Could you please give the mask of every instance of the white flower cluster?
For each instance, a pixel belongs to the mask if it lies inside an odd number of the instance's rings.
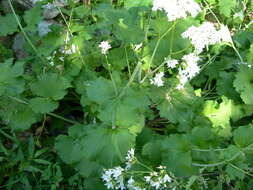
[[[180,83],[176,88],[179,90],[183,88],[187,81],[191,80],[194,76],[200,72],[200,69],[198,65],[198,61],[201,59],[196,55],[197,54],[191,53],[184,56],[183,56],[182,60],[183,60],[185,64],[185,68],[184,69],[180,68],[179,71],[178,76]]]
[[[165,60],[165,61],[167,65],[167,67],[172,69],[176,67],[179,63],[178,60],[174,59],[168,59],[170,58],[166,59]]]
[[[146,182],[152,187],[156,189],[157,190],[165,189],[165,188],[169,185],[167,184],[172,182],[172,178],[166,173],[166,167],[164,166],[160,166],[157,168],[161,171],[157,172],[151,172],[149,176],[146,176],[144,177]]]
[[[52,56],[49,56],[45,58],[49,61],[49,65],[54,66],[55,66],[54,60],[56,56],[57,52],[58,51],[54,51],[52,54]],[[63,62],[64,62],[64,57],[62,56],[57,58],[59,59],[59,60]]]
[[[147,190],[144,188],[142,188],[137,185],[136,184],[136,183],[132,176],[131,176],[127,182],[127,188],[130,190]]]
[[[101,53],[103,54],[107,54],[108,50],[111,49],[111,46],[108,41],[102,41],[99,46],[101,49]]]
[[[135,160],[135,151],[132,147],[128,152],[126,158],[125,156],[126,161],[126,165],[125,169],[127,170],[130,169],[133,164],[134,164]]]
[[[161,73],[157,73],[153,79],[150,79],[150,83],[156,86],[160,87],[164,85],[164,81],[162,79],[164,75],[164,72],[159,72]]]
[[[223,25],[221,26],[220,30],[217,30],[214,24],[210,22],[204,22],[203,24],[198,27],[194,26],[192,26],[185,31],[182,35],[183,38],[187,38],[191,40],[192,45],[193,44],[196,53],[201,53],[205,47],[208,47],[209,45],[213,45],[217,43],[224,42],[232,42],[231,35],[227,27]]]
[[[102,180],[104,181],[107,188],[108,189],[118,189],[123,190],[125,189],[123,173],[124,169],[119,166],[116,167],[111,169],[105,170],[104,169],[104,173],[102,175]]]
[[[199,13],[201,9],[199,5],[193,0],[154,0],[153,2],[153,6],[152,10],[154,11],[159,10],[164,10],[166,13],[169,21],[173,21],[180,18],[186,18],[187,16],[187,14],[189,14],[194,17]]]
[[[71,37],[70,39],[68,32],[65,39],[65,41],[64,39],[66,45],[62,47],[61,47],[60,51],[62,51],[60,52],[67,55],[71,55],[77,52],[78,51],[78,47],[74,44],[70,44],[69,46],[68,42],[69,44]]]
[[[148,176],[144,176],[144,178],[140,181],[142,182],[135,181],[133,176],[128,176],[131,171],[129,171],[132,165],[136,160],[135,153],[135,151],[132,147],[128,152],[126,157],[126,165],[125,169],[119,166],[110,169],[104,170],[101,177],[104,182],[105,186],[109,189],[123,190],[127,189],[128,190],[146,190],[146,189],[142,187],[145,183],[145,187],[150,187],[161,190],[167,187],[168,187],[168,183],[170,183],[173,181],[171,177],[166,173],[166,167],[164,166],[160,166],[158,167],[159,171],[157,172],[150,172]]]
[[[135,151],[132,147],[128,152],[126,158],[125,156],[126,161],[126,165],[125,169],[119,166],[116,167],[111,169],[105,170],[104,171],[102,175],[102,179],[105,183],[108,189],[121,189],[121,190],[125,189],[124,179],[123,176],[123,172],[129,170],[134,162],[135,162]],[[131,182],[131,181],[132,180],[128,181]],[[137,188],[136,190],[138,190]]]

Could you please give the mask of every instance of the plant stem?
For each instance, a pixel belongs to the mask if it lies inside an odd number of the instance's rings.
[[[126,58],[127,65],[129,77],[131,77],[131,73],[129,61],[127,52],[126,47],[124,47]]]
[[[111,69],[111,66],[108,61],[107,55],[105,55],[106,63],[108,67],[108,71],[113,84],[114,89],[116,97],[117,95],[118,97],[118,91],[115,80],[114,80]]]
[[[67,122],[73,124],[80,124],[81,126],[81,123],[71,120],[65,118],[57,114],[53,113],[46,113],[46,114],[59,119]],[[7,97],[16,101],[23,104],[28,105],[29,103],[18,98],[10,96],[7,96]]]
[[[238,167],[231,163],[229,163],[230,166],[238,170],[247,175],[251,177],[253,177],[253,174],[250,173]]]
[[[72,32],[70,28],[70,22],[68,23],[65,17],[60,8],[56,5],[57,8],[60,13],[60,14],[62,17],[67,27],[68,33],[69,33],[72,38],[73,36]],[[85,62],[80,50],[79,46],[76,45],[78,54],[80,59],[81,59],[82,64],[85,66]]]
[[[168,27],[168,30],[161,35],[161,38],[160,36],[156,44],[152,54],[148,65],[148,69],[147,73],[142,80],[141,83],[143,83],[148,76],[149,74],[150,76],[150,68],[154,58],[156,54],[158,48],[162,39],[175,27],[176,23],[175,21],[169,29]]]
[[[21,31],[28,43],[40,59],[44,62],[46,62],[44,58],[43,60],[43,58],[39,53],[35,46],[33,45],[32,41],[31,41],[26,33],[23,28],[15,11],[11,2],[11,0],[8,0],[8,2],[12,11],[12,12]]]
[[[133,72],[128,82],[121,92],[119,96],[119,98],[123,96],[125,92],[126,89],[129,88],[129,87],[134,80],[134,79],[136,75],[139,70],[139,68],[140,68],[142,63],[140,62],[139,61]]]
[[[206,152],[219,151],[223,151],[227,149],[192,149],[193,151],[202,152]]]
[[[155,171],[153,169],[140,162],[140,161],[136,159],[136,160],[138,164],[152,172]]]

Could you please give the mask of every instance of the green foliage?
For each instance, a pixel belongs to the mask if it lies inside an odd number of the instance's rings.
[[[203,112],[205,116],[209,118],[212,123],[212,125],[218,133],[219,134],[223,136],[227,137],[231,135],[231,131],[230,120],[232,109],[233,103],[232,101],[227,99],[228,98],[223,98],[223,102],[219,104],[216,102],[211,100],[207,101],[206,100],[205,106]]]
[[[27,30],[32,31],[36,30],[37,24],[43,19],[42,16],[42,11],[41,7],[37,6],[34,7],[25,12],[24,16],[24,20],[27,25]]]
[[[241,147],[245,147],[253,143],[253,138],[252,140],[251,135],[253,131],[253,126],[251,125],[247,125],[249,126],[242,126],[235,130],[234,133],[234,138],[233,138],[235,143]]]
[[[18,27],[18,23],[17,23],[15,18],[13,14],[8,14],[4,16],[0,16],[0,21],[1,25],[0,36],[6,36],[12,34],[17,31]]]
[[[253,72],[252,69],[251,69],[246,66],[242,66],[241,65],[240,70],[236,75],[236,79],[234,81],[234,86],[238,93],[240,93],[240,95],[242,99],[245,103],[246,104],[253,105],[253,101],[251,95],[253,91],[252,90],[253,85],[252,84],[252,76]]]
[[[122,182],[126,185],[131,178],[143,189],[186,189],[190,190],[215,189],[236,189],[245,190],[252,189],[253,163],[252,139],[253,129],[252,119],[253,113],[253,68],[253,53],[252,2],[248,0],[241,1],[233,0],[195,0],[202,5],[202,10],[196,17],[190,16],[170,22],[164,10],[152,11],[152,0],[98,1],[67,1],[66,6],[52,11],[60,11],[59,15],[53,19],[52,24],[41,37],[39,22],[46,20],[44,11],[52,0],[44,0],[25,10],[14,3],[12,13],[7,13],[1,8],[0,29],[0,55],[0,189],[37,189],[42,190],[73,189],[82,190],[107,189],[106,180],[101,179],[102,173],[114,171],[115,167],[123,169]],[[222,24],[227,25],[229,30],[233,32],[232,41],[213,44],[205,48],[203,52],[197,53],[191,41],[182,37],[182,33],[192,26],[197,26],[207,21],[213,23],[218,31]],[[161,181],[166,173],[171,178],[166,187],[151,187],[152,183],[148,183],[149,174]],[[188,67],[183,57],[191,53],[199,55],[198,67]],[[183,86],[178,85],[185,82],[181,75],[187,68],[196,75],[189,77]],[[11,47],[18,41],[16,34],[24,36],[25,41],[21,43],[22,48]],[[168,59],[175,59],[180,62],[173,68],[169,67]],[[103,53],[101,45],[103,41],[109,43],[108,49]],[[164,74],[160,79],[156,78],[158,74]],[[17,25],[17,18],[21,25]],[[135,188],[125,187],[130,190]]]
[[[30,106],[34,112],[39,113],[46,113],[54,111],[58,106],[58,102],[56,102],[50,99],[46,98],[37,97],[32,99],[31,99],[29,103],[30,105]]]
[[[230,16],[232,11],[235,7],[237,3],[236,0],[219,0],[219,7],[220,13],[227,17],[229,17]]]
[[[91,176],[98,173],[104,167],[110,167],[124,161],[124,156],[129,149],[134,145],[135,139],[135,135],[131,134],[127,129],[109,129],[102,126],[91,125],[89,126],[74,126],[69,129],[69,136],[62,136],[57,137],[56,142],[56,148],[64,162],[75,165],[75,169],[79,171],[83,176]],[[94,142],[94,138],[100,139],[98,141]]]
[[[39,76],[38,75],[38,79],[31,84],[31,90],[35,95],[40,96],[46,98],[50,98],[53,100],[59,100],[63,98],[67,93],[66,89],[70,87],[71,86],[68,80],[61,76],[54,73],[47,73]]]
[[[0,64],[0,69],[2,73],[0,76],[0,96],[5,95],[16,95],[22,93],[25,89],[24,84],[25,86],[25,83],[23,79],[21,77],[23,74],[23,70],[24,62],[16,62],[14,66],[12,62],[14,60],[10,59],[9,59],[4,62]]]

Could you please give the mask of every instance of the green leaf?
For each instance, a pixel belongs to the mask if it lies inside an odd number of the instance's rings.
[[[42,19],[42,10],[40,6],[36,6],[26,11],[25,12],[24,17],[24,21],[25,21],[27,25],[26,29],[32,31],[36,30],[37,29],[37,25]]]
[[[195,115],[194,113],[197,111],[201,102],[202,101],[200,97],[195,96],[195,94],[193,90],[190,86],[186,86],[183,90],[170,90],[171,88],[166,87],[165,90],[161,89],[162,92],[159,92],[158,89],[154,89],[154,93],[153,91],[151,97],[155,102],[155,103],[159,103],[157,107],[160,112],[160,116],[167,119],[171,122],[176,124],[178,123],[184,127],[189,127],[189,123],[194,119]]]
[[[161,147],[162,143],[162,140],[151,140],[143,146],[142,151],[142,155],[146,157],[150,161],[154,163],[155,165],[159,165],[161,163],[162,157],[161,159],[162,145]]]
[[[235,165],[236,164],[231,165],[233,164],[229,164],[227,165],[225,170],[231,180],[243,180],[245,177],[245,172],[244,174],[243,169],[248,169],[247,165],[243,163],[238,163]]]
[[[253,44],[251,44],[249,51],[247,55],[247,59],[248,63],[252,65],[253,63]]]
[[[138,7],[143,6],[147,6],[151,5],[152,1],[153,0],[137,0],[139,1],[133,0],[125,0],[124,3],[124,7],[127,8]]]
[[[82,145],[87,157],[92,160],[95,159],[99,161],[102,165],[109,167],[120,163],[124,161],[124,158],[128,150],[134,146],[135,140],[135,136],[129,132],[129,130],[121,128],[115,129],[116,130],[106,128],[101,126],[95,127],[97,126],[91,126],[87,132],[87,136],[83,139],[83,141]],[[99,141],[94,141],[94,139],[99,139]]]
[[[15,33],[13,32],[17,32],[18,26],[18,24],[13,14],[8,14],[5,16],[0,16],[1,29],[0,30],[0,36],[5,36]]]
[[[23,68],[24,62],[16,62],[13,66],[12,61],[12,59],[9,59],[5,61],[5,63],[0,64],[0,73],[1,71],[0,78],[0,95],[4,95],[2,94],[9,95],[16,95],[21,93],[24,91],[24,87],[25,83],[23,79],[22,78],[23,72]]]
[[[100,77],[99,78],[93,81],[89,82],[87,82],[86,86],[87,94],[88,98],[93,101],[99,104],[102,104],[108,101],[114,97],[115,97],[115,94],[112,83],[110,80]]]
[[[227,17],[230,17],[232,11],[236,6],[237,3],[236,0],[219,0],[219,7],[220,13]]]
[[[240,100],[240,96],[239,95],[236,91],[233,86],[233,82],[235,78],[235,73],[233,72],[220,72],[219,75],[219,77],[217,81],[217,91],[219,95],[228,97],[228,98],[236,100]]]
[[[103,126],[93,125],[83,126],[77,125],[79,126],[74,126],[69,129],[69,136],[61,135],[57,137],[56,142],[56,149],[59,155],[66,163],[75,165],[75,169],[79,171],[81,175],[86,176],[93,175],[100,171],[101,173],[102,166],[107,168],[112,166],[118,165],[124,161],[124,158],[130,148],[134,147],[135,141],[135,135],[131,134],[127,129],[120,128],[114,129],[106,128]]]
[[[234,130],[233,135],[234,136],[233,139],[236,145],[240,146],[241,147],[245,147],[253,143],[253,137],[252,139],[253,129],[253,125],[251,124],[244,126],[240,126],[238,129]]]
[[[29,105],[32,109],[34,112],[39,113],[48,113],[53,111],[58,107],[59,103],[47,98],[43,98],[37,97],[38,98],[34,98],[30,100]]]
[[[187,136],[179,135],[171,135],[170,137],[163,141],[162,148],[162,164],[166,166],[167,167],[167,171],[173,173],[177,176],[188,176],[192,175],[196,173],[196,170],[192,167],[191,148],[190,144],[186,137]]]
[[[233,106],[233,102],[225,97],[223,97],[222,101],[223,102],[219,104],[215,101],[209,100],[205,102],[203,113],[206,117],[208,117],[211,122],[213,127],[218,134],[222,136],[227,137],[231,135],[230,117],[231,117]]]
[[[12,129],[13,130],[17,131],[26,130],[30,128],[32,124],[36,123],[38,120],[38,115],[33,112],[32,109],[27,106],[26,106],[21,110],[19,110],[14,113],[11,117],[9,124]]]
[[[253,71],[252,69],[247,67],[248,66],[241,65],[240,70],[236,75],[236,77],[233,84],[237,92],[241,94],[240,95],[242,99],[245,103],[246,104],[253,105],[253,100],[252,96],[253,92]]]
[[[60,76],[54,73],[47,73],[40,75],[37,80],[30,85],[32,92],[36,95],[41,96],[46,98],[50,98],[53,100],[59,100],[63,98],[67,93],[66,89],[70,87],[71,86],[69,82],[62,76]]]

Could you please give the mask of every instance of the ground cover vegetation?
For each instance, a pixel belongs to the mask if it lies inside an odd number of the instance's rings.
[[[125,190],[205,190],[248,190],[253,189],[253,16],[253,0],[53,0],[2,0],[0,9],[0,189],[15,190],[61,190],[65,189],[90,190],[116,189]]]

